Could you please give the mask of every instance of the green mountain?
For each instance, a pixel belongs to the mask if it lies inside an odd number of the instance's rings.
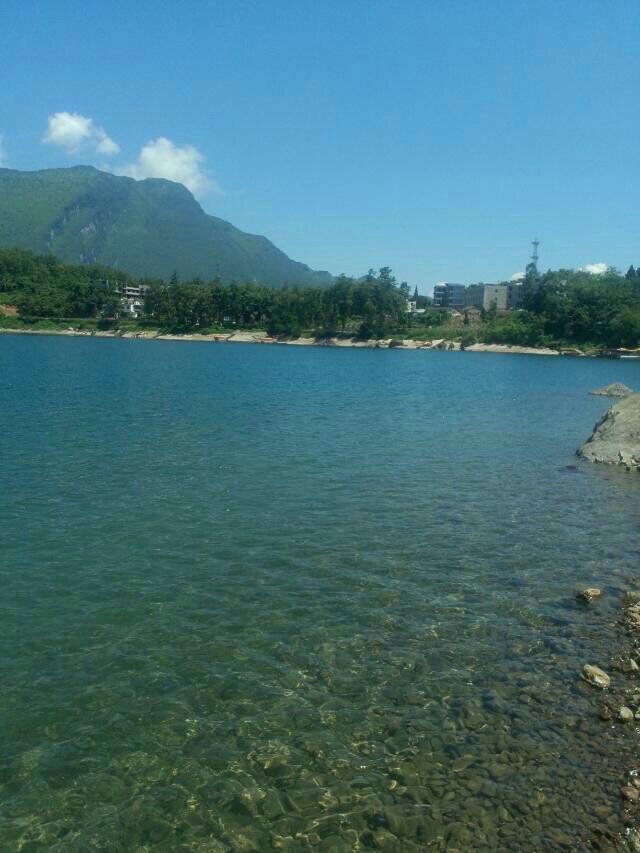
[[[304,264],[293,261],[264,237],[244,233],[226,221],[206,214],[184,185],[160,179],[135,180],[106,173],[87,166],[26,172],[0,168],[0,247],[16,247],[42,254],[51,253],[68,263],[97,263],[121,269],[133,275],[169,278],[175,269],[183,281],[197,276],[208,279],[218,276],[224,282],[238,280],[278,287],[288,283],[292,285],[325,285],[331,282],[330,273],[313,271]]]

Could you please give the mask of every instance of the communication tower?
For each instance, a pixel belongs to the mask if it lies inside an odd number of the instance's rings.
[[[539,258],[538,249],[540,242],[537,237],[532,241],[533,251],[530,260],[526,267],[525,280],[530,283],[537,281],[539,277],[538,266],[537,266]]]
[[[537,237],[532,241],[533,251],[531,258],[531,261],[537,271],[539,257],[538,252],[538,246],[541,244]]]

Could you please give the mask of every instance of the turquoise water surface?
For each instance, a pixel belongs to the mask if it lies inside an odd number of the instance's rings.
[[[478,354],[5,336],[0,337],[0,666],[0,849],[25,851],[146,850],[249,851],[271,850],[527,850],[580,848],[596,838],[607,849],[622,827],[618,792],[629,766],[617,728],[600,722],[593,692],[578,679],[584,662],[606,665],[612,653],[620,590],[639,565],[640,476],[576,461],[573,453],[610,402],[586,392],[615,379],[640,389],[640,363]],[[575,604],[575,589],[583,584],[603,587],[603,599],[588,609]]]

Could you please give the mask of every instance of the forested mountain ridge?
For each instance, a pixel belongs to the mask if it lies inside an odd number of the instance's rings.
[[[99,264],[124,270],[133,275],[168,279],[175,270],[182,279],[217,278],[224,282],[239,280],[277,288],[286,284],[304,286],[329,284],[333,278],[328,272],[312,270],[304,264],[292,260],[264,237],[245,233],[223,220],[205,213],[192,195],[182,184],[160,179],[135,180],[111,174],[86,166],[28,172],[0,168],[0,248],[14,247],[42,254],[50,253],[70,264]]]

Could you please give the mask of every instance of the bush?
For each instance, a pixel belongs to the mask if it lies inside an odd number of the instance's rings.
[[[640,344],[640,309],[634,306],[621,309],[608,323],[607,332],[607,341],[609,345],[616,347],[620,347],[637,348]]]
[[[460,336],[460,340],[461,348],[463,349],[476,343],[477,341],[477,335],[475,331],[465,328],[465,329]]]
[[[544,319],[527,312],[522,312],[497,318],[482,330],[482,340],[487,343],[506,344],[525,346],[539,346],[545,344],[544,325]]]
[[[117,323],[114,319],[110,318],[100,318],[96,324],[97,329],[103,331],[109,330],[117,327]]]
[[[363,320],[358,329],[357,337],[362,340],[376,339],[385,338],[389,336],[393,327],[391,323],[385,318],[377,317],[379,318],[367,319]],[[397,323],[394,328],[397,330]]]
[[[268,321],[267,326],[267,333],[271,336],[278,337],[283,336],[285,337],[296,338],[300,337],[302,330],[300,326],[293,317],[283,319],[279,318],[274,318]]]

